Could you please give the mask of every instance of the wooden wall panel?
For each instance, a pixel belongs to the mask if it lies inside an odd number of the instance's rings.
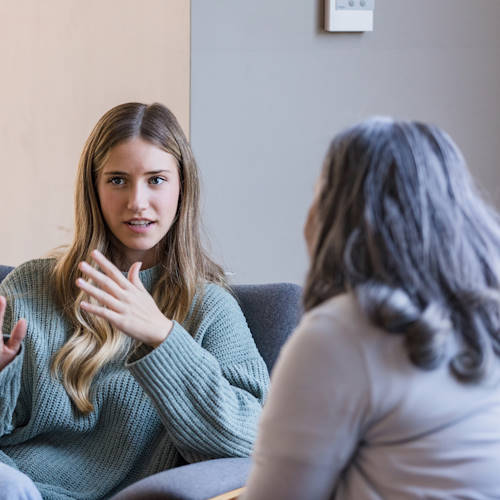
[[[94,124],[105,111],[115,105],[126,101],[163,102],[174,112],[187,133],[189,129],[190,36],[190,6],[185,0],[49,0],[0,0],[0,215],[0,263],[14,265],[46,253],[53,248],[70,241],[72,232],[74,175],[83,145]]]

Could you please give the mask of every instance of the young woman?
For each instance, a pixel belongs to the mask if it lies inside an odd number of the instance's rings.
[[[189,145],[172,113],[160,104],[129,103],[113,108],[98,121],[84,148],[77,173],[75,239],[67,251],[56,258],[32,260],[18,267],[0,284],[0,322],[7,337],[0,347],[0,496],[56,499],[79,498],[88,500],[108,497],[138,479],[183,463],[218,457],[249,455],[255,437],[257,420],[266,394],[268,375],[237,302],[227,290],[222,269],[207,257],[201,246],[198,230],[199,184],[195,162]]]
[[[458,149],[447,135],[433,126],[373,118],[346,131],[332,141],[304,230],[311,261],[304,292],[305,316],[277,362],[272,387],[262,418],[245,500],[294,499],[482,499],[500,498],[500,225],[498,217],[477,195]]]

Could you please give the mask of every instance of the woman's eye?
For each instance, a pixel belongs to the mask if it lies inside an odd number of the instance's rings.
[[[165,180],[164,178],[157,176],[155,176],[150,178],[150,183],[156,185],[161,184],[166,181]]]
[[[125,181],[122,177],[111,177],[108,182],[114,185],[123,185]]]

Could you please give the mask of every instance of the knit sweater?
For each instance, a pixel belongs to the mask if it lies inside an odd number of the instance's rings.
[[[183,463],[221,457],[246,456],[250,453],[256,434],[257,422],[268,386],[268,374],[237,302],[226,290],[207,283],[201,300],[194,300],[189,313],[182,325],[176,322],[166,340],[155,349],[143,346],[125,359],[113,361],[103,367],[93,381],[90,394],[95,410],[85,416],[75,409],[62,384],[50,374],[51,359],[72,333],[70,323],[62,314],[52,297],[49,280],[54,263],[53,259],[38,259],[19,266],[0,284],[0,295],[6,296],[8,301],[3,330],[7,336],[18,318],[27,318],[28,330],[19,354],[0,373],[0,460],[28,475],[46,499],[105,499],[139,479]],[[157,266],[139,273],[143,283],[150,292],[160,271]]]

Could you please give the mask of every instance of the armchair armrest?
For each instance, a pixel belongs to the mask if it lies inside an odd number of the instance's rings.
[[[212,497],[207,500],[237,500],[243,492],[245,488],[243,487],[242,487],[217,496],[216,497]]]

